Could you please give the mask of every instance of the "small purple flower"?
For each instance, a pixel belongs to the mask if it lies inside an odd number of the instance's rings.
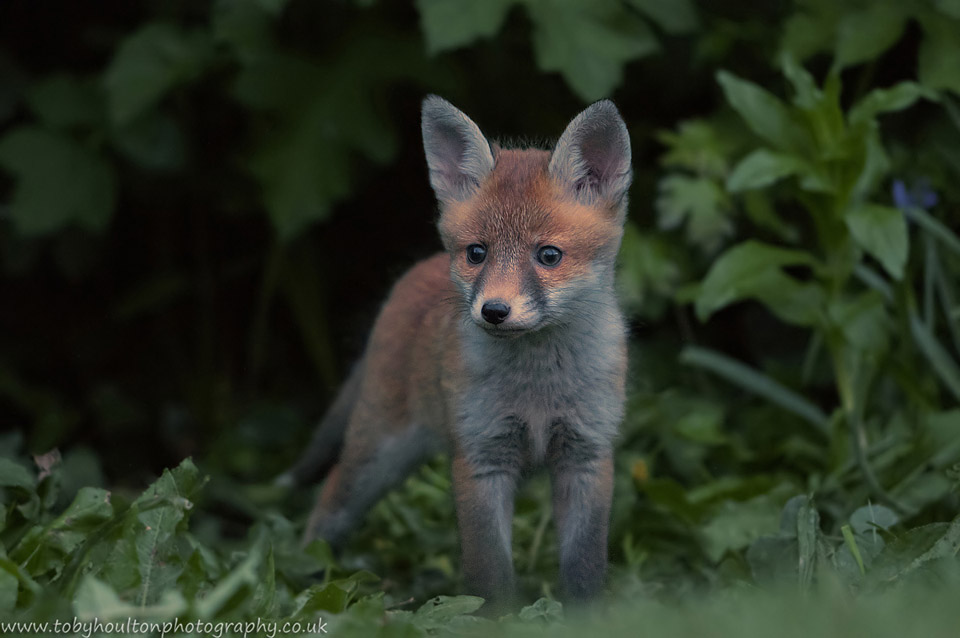
[[[938,194],[932,189],[929,180],[922,177],[913,182],[912,187],[908,189],[903,180],[897,179],[893,181],[892,188],[892,197],[896,207],[902,210],[917,208],[928,210],[936,205],[939,200]]]

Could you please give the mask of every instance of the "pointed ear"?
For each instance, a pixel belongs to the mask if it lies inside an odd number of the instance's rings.
[[[432,187],[441,203],[464,201],[474,194],[482,182],[494,168],[494,161],[490,145],[474,122],[450,103],[435,95],[430,95],[422,103],[422,132],[424,148]]]
[[[626,126],[614,104],[607,99],[591,105],[572,120],[558,141],[550,161],[549,170],[551,177],[574,198],[588,206],[602,200],[615,207],[625,207],[626,195],[632,179],[630,139]]]

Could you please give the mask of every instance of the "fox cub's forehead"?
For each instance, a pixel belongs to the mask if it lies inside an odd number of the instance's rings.
[[[446,207],[440,219],[440,231],[449,241],[469,243],[501,237],[523,237],[528,235],[565,233],[569,224],[575,224],[582,232],[588,219],[597,215],[597,211],[585,210],[582,206],[563,200],[560,191],[550,178],[548,168],[550,152],[536,149],[496,149],[494,169],[472,198]],[[610,231],[615,232],[616,226],[610,223]],[[605,220],[597,219],[602,227]]]

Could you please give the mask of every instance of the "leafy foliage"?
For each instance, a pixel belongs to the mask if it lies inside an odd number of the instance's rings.
[[[960,454],[960,226],[960,79],[957,2],[817,1],[786,3],[525,0],[310,3],[304,0],[218,0],[91,9],[69,33],[51,32],[41,52],[30,34],[59,27],[34,15],[0,14],[0,255],[5,309],[0,318],[0,422],[17,433],[0,435],[0,620],[103,619],[326,622],[330,635],[582,634],[600,627],[614,635],[763,635],[791,629],[806,635],[950,635],[958,578]],[[441,92],[473,114],[485,131],[553,135],[585,101],[613,95],[632,130],[636,178],[620,259],[620,296],[632,319],[628,409],[616,458],[609,592],[592,616],[564,606],[554,595],[557,567],[546,477],[536,475],[517,496],[513,556],[526,606],[496,621],[476,615],[482,601],[458,592],[457,541],[446,460],[438,457],[375,506],[343,555],[334,558],[322,542],[301,549],[297,539],[310,498],[307,489],[286,493],[268,482],[295,453],[361,342],[377,301],[402,268],[436,248],[416,123],[418,102],[426,92]]]

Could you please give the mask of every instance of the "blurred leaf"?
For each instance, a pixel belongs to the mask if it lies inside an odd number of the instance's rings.
[[[941,345],[923,322],[913,307],[909,311],[910,329],[914,340],[943,383],[950,391],[956,400],[960,401],[960,368],[945,348]]]
[[[539,621],[545,623],[556,622],[564,620],[562,603],[547,598],[541,597],[536,602],[521,609],[517,617],[524,622],[534,622]]]
[[[715,127],[705,120],[688,120],[680,123],[675,130],[664,130],[657,133],[657,139],[669,149],[661,156],[660,161],[663,166],[683,168],[708,177],[722,177],[726,175],[728,168],[729,143],[719,136]]]
[[[113,509],[110,500],[110,493],[100,488],[85,487],[80,490],[73,502],[61,515],[46,525],[35,527],[27,533],[11,551],[10,557],[21,564],[27,572],[35,577],[47,575],[51,572],[58,575],[75,550],[83,543],[91,532],[113,516]]]
[[[31,109],[44,124],[51,128],[68,128],[80,126],[88,126],[99,123],[103,117],[102,96],[94,82],[71,75],[59,74],[46,77],[35,84],[28,89],[27,100]]]
[[[699,347],[687,346],[681,353],[680,358],[681,362],[710,370],[728,381],[760,396],[799,416],[815,426],[824,434],[828,430],[828,419],[822,411],[806,399],[770,377],[720,353]]]
[[[907,18],[898,4],[884,2],[868,3],[864,8],[846,13],[839,23],[836,37],[835,64],[837,68],[843,68],[870,60],[877,57],[889,48],[900,38]]]
[[[656,202],[659,228],[667,230],[678,228],[682,225],[686,224],[686,234],[690,241],[708,252],[713,252],[718,248],[724,239],[733,233],[733,225],[730,219],[730,204],[728,196],[716,182],[708,178],[698,178],[675,174],[671,174],[661,179],[658,186],[659,193]]]
[[[931,89],[946,89],[960,95],[960,68],[955,61],[960,58],[960,40],[955,36],[960,30],[960,19],[941,16],[932,16],[922,20],[924,37],[920,45],[917,74],[920,83]]]
[[[765,149],[759,149],[752,152],[738,163],[729,176],[726,183],[727,190],[734,192],[763,188],[785,177],[799,173],[807,169],[806,163],[794,156],[775,152]]]
[[[706,321],[713,313],[730,304],[746,299],[757,299],[784,321],[801,325],[812,325],[819,319],[824,296],[821,288],[816,283],[803,283],[786,274],[781,268],[788,266],[816,266],[817,262],[811,254],[803,251],[785,249],[752,240],[748,240],[725,251],[713,264],[701,285],[696,301],[696,312],[700,321]]]
[[[849,111],[848,120],[851,126],[867,124],[877,115],[881,113],[902,110],[912,105],[920,98],[935,99],[935,94],[920,85],[913,82],[901,82],[891,87],[883,89],[879,88],[873,90],[854,105]]]
[[[902,279],[907,259],[909,246],[906,221],[902,212],[895,208],[867,203],[848,210],[844,217],[847,226],[857,244],[881,263],[890,276],[897,280]]]
[[[587,2],[576,0],[537,0],[526,3],[533,26],[533,45],[538,65],[542,70],[560,72],[577,95],[585,101],[593,101],[609,95],[621,83],[623,66],[626,62],[652,54],[660,48],[657,39],[648,25],[634,13],[628,10],[617,0],[594,0]]]
[[[151,111],[129,123],[112,131],[113,140],[118,150],[144,169],[159,171],[173,171],[183,167],[186,154],[186,143],[180,127],[176,120],[158,111]]]
[[[431,632],[443,630],[454,618],[475,612],[484,604],[484,599],[473,596],[439,596],[426,602],[415,612],[413,620],[415,625],[424,631]]]
[[[112,61],[104,76],[104,83],[107,93],[111,117],[116,124],[125,125],[157,103],[172,89],[199,76],[210,62],[211,44],[205,32],[201,31],[186,32],[174,25],[162,23],[148,23],[129,36],[119,45]]]
[[[65,136],[35,127],[21,127],[8,132],[0,141],[0,166],[17,177],[9,211],[15,228],[24,236],[47,234],[74,223],[86,229],[98,231],[105,227],[113,213],[115,202],[115,178],[113,169],[103,158]]]
[[[833,324],[843,334],[845,341],[860,350],[876,354],[886,352],[893,325],[886,309],[883,295],[872,290],[852,298],[833,299],[826,310]]]
[[[26,468],[10,459],[0,457],[0,487],[16,487],[31,491],[35,489],[36,479]]]
[[[518,0],[486,0],[482,2],[476,2],[472,0],[415,0],[420,14],[421,24],[427,43],[428,50],[431,54],[468,45],[479,39],[491,37],[499,31],[509,10]]]
[[[906,211],[908,217],[956,255],[960,257],[960,238],[943,223],[926,211],[919,208],[911,208]]]
[[[654,21],[668,34],[685,34],[696,30],[700,26],[695,5],[691,0],[627,0],[634,6]]]
[[[869,574],[872,582],[879,584],[888,584],[905,578],[926,568],[936,561],[943,558],[955,558],[960,550],[960,517],[949,523],[935,523],[912,529],[908,531],[887,545],[886,549],[876,558]]]
[[[727,551],[736,551],[746,548],[762,535],[775,533],[778,528],[780,506],[767,495],[762,495],[743,502],[727,500],[719,506],[700,529],[704,539],[704,549],[709,560],[717,563]]]
[[[624,229],[617,282],[619,288],[621,301],[626,308],[638,311],[645,310],[650,311],[649,304],[654,301],[650,298],[657,295],[664,297],[672,295],[681,276],[680,268],[670,251],[670,247],[664,238],[650,233],[641,233],[634,224],[627,222]]]
[[[88,574],[78,588],[74,603],[74,610],[78,618],[85,621],[98,620],[102,623],[113,622],[125,622],[132,618],[143,619],[164,620],[173,619],[187,611],[188,606],[182,595],[177,590],[167,590],[158,604],[149,606],[139,605],[132,605],[123,601],[117,593],[107,584]]]
[[[781,150],[791,152],[804,151],[809,145],[801,123],[783,102],[757,84],[740,78],[726,71],[721,70],[717,74],[717,79],[723,90],[727,101],[740,115],[748,126],[759,136]]]
[[[886,506],[870,504],[859,508],[853,512],[850,517],[850,525],[855,532],[860,535],[877,535],[878,530],[888,531],[900,522],[900,517],[892,510]]]

